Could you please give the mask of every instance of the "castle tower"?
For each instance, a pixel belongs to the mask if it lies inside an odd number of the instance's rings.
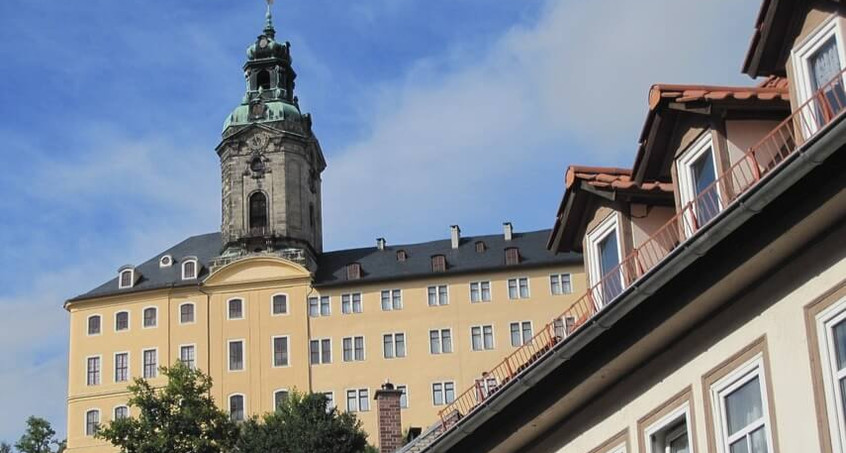
[[[301,112],[294,92],[296,73],[292,67],[290,44],[277,42],[269,3],[264,31],[247,50],[247,61],[243,68],[246,81],[246,93],[242,101],[226,119],[220,144],[217,149],[221,164],[222,188],[222,217],[223,259],[258,253],[273,253],[298,261],[312,269],[322,248],[321,174],[326,165],[319,143],[312,131],[311,116]]]

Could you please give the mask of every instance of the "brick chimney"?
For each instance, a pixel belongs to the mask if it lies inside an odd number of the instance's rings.
[[[379,446],[379,453],[393,453],[400,449],[403,445],[400,399],[403,391],[395,389],[394,385],[387,381],[382,385],[381,389],[376,391],[374,399],[377,401],[377,407]]]

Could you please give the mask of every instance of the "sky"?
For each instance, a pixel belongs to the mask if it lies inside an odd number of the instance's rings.
[[[329,166],[323,175],[324,242],[328,250],[372,246],[380,236],[395,244],[448,238],[450,224],[459,224],[464,235],[500,233],[502,221],[511,221],[518,232],[551,228],[562,193],[564,172],[569,164],[631,166],[647,108],[647,92],[652,83],[753,84],[740,70],[761,0],[518,0],[277,0],[273,10],[278,39],[291,41],[301,108],[310,113]],[[0,10],[0,163],[0,357],[0,440],[16,441],[29,414],[44,417],[64,436],[67,383],[68,317],[62,302],[113,277],[121,264],[140,263],[189,236],[218,230],[220,221],[220,165],[215,152],[224,119],[242,98],[244,50],[263,29],[265,3],[260,0],[2,0]]]

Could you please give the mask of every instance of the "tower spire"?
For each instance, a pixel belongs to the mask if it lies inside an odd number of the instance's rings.
[[[276,38],[275,37],[275,29],[272,22],[272,15],[271,8],[275,0],[266,0],[267,5],[266,16],[266,22],[264,32],[265,35],[272,39]]]

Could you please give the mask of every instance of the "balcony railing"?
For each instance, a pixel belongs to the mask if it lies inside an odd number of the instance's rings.
[[[654,234],[632,252],[615,268],[609,272],[558,317],[544,327],[529,341],[476,380],[476,384],[459,395],[439,413],[441,428],[429,442],[433,441],[513,381],[512,380],[551,350],[555,345],[574,333],[605,307],[612,303],[624,290],[662,262],[671,252],[696,235],[706,225],[718,218],[719,214],[799,149],[801,145],[818,134],[846,109],[846,90],[844,86],[844,71],[823,87],[755,145],[750,148],[744,156],[723,173]]]

